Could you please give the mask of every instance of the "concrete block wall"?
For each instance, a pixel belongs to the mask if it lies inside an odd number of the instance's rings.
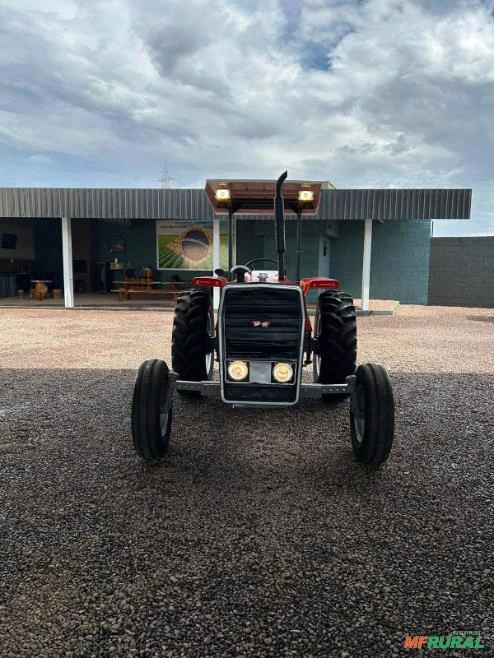
[[[430,243],[430,220],[409,220],[407,221],[388,221],[383,223],[373,222],[371,264],[370,297],[376,299],[392,299],[411,304],[426,304],[428,291]],[[331,275],[339,279],[343,289],[347,290],[355,297],[361,297],[361,285],[364,229],[364,222],[357,221],[339,222],[339,237],[333,241],[331,256]]]
[[[374,222],[373,232],[372,266],[370,292],[371,296],[378,299],[396,299],[402,303],[415,304],[427,304],[429,269],[431,224],[429,220],[410,220],[406,221],[389,221],[382,224]]]
[[[483,236],[479,237],[439,237],[431,239],[431,248],[428,299],[429,305],[461,306],[470,307],[483,307],[490,308],[494,307],[494,236]]]

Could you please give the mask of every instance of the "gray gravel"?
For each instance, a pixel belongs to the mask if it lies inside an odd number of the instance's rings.
[[[493,310],[401,307],[394,317],[360,317],[359,361],[378,361],[390,369],[397,403],[397,439],[390,460],[382,470],[371,473],[352,462],[347,403],[328,408],[312,402],[288,411],[231,411],[217,402],[175,402],[171,452],[163,466],[144,466],[132,451],[129,429],[129,409],[135,370],[144,358],[168,356],[171,313],[0,309],[1,402],[0,407],[0,656],[312,656],[367,657],[412,655],[402,649],[405,633],[447,634],[460,629],[479,630],[490,649],[477,655],[493,655],[493,466],[494,314]],[[464,650],[444,655],[475,655]]]

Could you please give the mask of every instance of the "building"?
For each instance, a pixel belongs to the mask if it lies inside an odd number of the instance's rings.
[[[75,305],[73,293],[106,292],[115,289],[125,270],[138,271],[145,267],[152,269],[155,281],[190,280],[193,275],[209,272],[227,257],[228,216],[215,215],[204,189],[116,189],[0,188],[0,296],[16,295],[19,288],[29,289],[32,280],[47,280],[52,288],[64,289],[66,307]],[[297,219],[297,214],[287,215],[287,267],[289,277],[295,278],[297,259],[297,230],[301,230],[300,276],[317,275],[340,279],[342,288],[363,299],[364,309],[368,298],[395,299],[404,303],[427,304],[430,248],[431,219],[466,219],[470,217],[471,189],[342,189],[336,190],[317,183],[321,188],[317,214]],[[233,215],[234,247],[233,260],[239,264],[256,257],[275,258],[273,217]],[[166,260],[163,250],[174,251],[178,258]],[[187,234],[195,227],[201,230],[203,237]],[[187,242],[191,259],[180,251]],[[205,242],[210,251],[200,259]]]

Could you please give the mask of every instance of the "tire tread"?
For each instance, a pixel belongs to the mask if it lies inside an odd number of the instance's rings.
[[[211,299],[209,291],[201,289],[195,289],[182,292],[177,300],[172,333],[172,368],[178,375],[180,379],[191,381],[199,381],[211,378],[211,373],[206,373],[205,360],[208,345],[207,326],[208,315],[212,312],[211,305]]]
[[[147,461],[156,462],[162,459],[167,450],[171,431],[172,417],[172,411],[170,407],[168,427],[165,437],[161,437],[160,420],[161,397],[165,394],[169,369],[164,361],[156,359],[151,359],[142,363],[138,370],[135,383],[132,404],[131,424],[134,447],[138,454]]]
[[[356,368],[357,348],[357,339],[356,316],[353,300],[350,294],[342,291],[327,291],[319,295],[316,322],[320,317],[320,331],[319,338],[321,354],[320,373],[319,379],[314,370],[314,380],[324,384],[335,384],[344,383],[347,376],[354,374]]]
[[[350,415],[352,442],[355,456],[358,461],[376,469],[388,459],[391,450],[394,434],[394,400],[391,383],[388,374],[382,366],[373,364],[361,364],[356,371],[357,379],[357,384],[364,386],[365,406],[365,426],[364,437],[361,443],[357,440],[352,411],[350,409]]]

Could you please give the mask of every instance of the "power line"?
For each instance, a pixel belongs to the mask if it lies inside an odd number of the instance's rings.
[[[163,166],[162,174],[160,178],[158,179],[153,179],[154,182],[160,182],[162,187],[162,189],[168,189],[170,188],[170,184],[171,182],[176,180],[174,177],[170,176],[168,172],[168,168],[165,166]]]

